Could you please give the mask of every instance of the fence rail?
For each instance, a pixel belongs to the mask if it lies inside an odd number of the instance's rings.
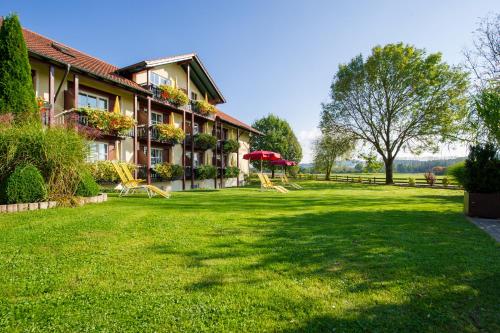
[[[356,183],[377,184],[381,185],[386,183],[386,178],[384,177],[357,176],[352,175],[330,175],[330,181]],[[326,174],[298,174],[297,177],[298,179],[309,180],[326,180]],[[400,185],[409,185],[409,177],[393,177],[394,183]],[[421,178],[411,177],[415,180],[415,185],[429,185],[425,178]],[[459,187],[459,184],[449,178],[448,187]],[[444,186],[442,178],[437,178],[433,185]]]

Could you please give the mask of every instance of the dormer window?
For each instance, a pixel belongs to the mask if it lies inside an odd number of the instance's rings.
[[[156,86],[165,85],[171,85],[171,81],[169,79],[158,74],[153,72],[150,72],[150,82],[151,84]]]

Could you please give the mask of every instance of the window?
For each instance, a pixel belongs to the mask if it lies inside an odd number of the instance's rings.
[[[152,112],[151,115],[151,123],[152,125],[161,124],[163,123],[163,114],[156,112]]]
[[[107,143],[99,142],[90,142],[89,145],[89,155],[87,158],[88,162],[103,161],[108,160],[108,145]]]
[[[151,148],[151,164],[153,168],[156,164],[160,164],[163,163],[163,149],[161,148]]]
[[[150,72],[150,84],[157,86],[164,85],[171,85],[171,81],[169,79],[162,76],[156,73],[152,72]]]
[[[191,92],[191,100],[197,100],[198,98],[197,94],[195,92]]]
[[[108,111],[108,99],[104,97],[99,96],[83,92],[79,93],[78,103],[78,107],[86,107],[103,110]]]
[[[200,131],[200,125],[198,123],[194,123],[193,132],[194,135],[198,134]]]
[[[200,153],[198,152],[194,152],[193,159],[193,164],[194,168],[196,168],[201,165]]]

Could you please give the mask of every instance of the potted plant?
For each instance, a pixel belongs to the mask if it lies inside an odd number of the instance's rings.
[[[240,173],[240,169],[239,168],[234,166],[229,166],[231,167],[226,167],[225,172],[225,177],[228,178],[234,178],[238,177]]]
[[[166,100],[173,105],[178,107],[183,106],[188,104],[189,100],[188,96],[179,88],[172,86],[166,85],[162,85],[159,87],[161,90],[161,97]]]
[[[200,113],[207,116],[214,115],[218,112],[217,111],[216,107],[205,100],[198,100],[193,102],[196,110]]]
[[[223,146],[224,152],[229,153],[236,153],[239,149],[239,143],[237,140],[231,139],[229,139],[225,141]]]
[[[158,133],[159,139],[163,141],[167,141],[173,144],[176,144],[181,142],[184,140],[185,136],[183,129],[171,124],[156,124],[155,127],[157,129]]]
[[[464,211],[466,215],[488,218],[500,218],[500,160],[498,156],[498,152],[492,143],[491,144],[472,146],[470,152],[464,166],[463,175],[463,186],[465,190],[464,203]]]
[[[211,179],[216,177],[217,170],[214,166],[205,164],[200,166],[195,169],[195,174],[196,178],[200,180]]]
[[[172,181],[173,180],[177,180],[181,178],[183,174],[184,173],[183,168],[181,165],[166,163],[156,164],[153,170],[163,178],[163,179]]]
[[[116,134],[120,135],[125,133],[133,128],[135,124],[135,120],[131,117],[118,113],[113,112],[109,112],[97,109],[87,108],[79,108],[77,111],[78,114],[87,116],[87,125],[96,128],[105,133],[112,134]]]
[[[215,149],[217,142],[217,138],[214,136],[207,133],[199,133],[194,136],[194,141],[195,145],[197,148],[202,150]]]

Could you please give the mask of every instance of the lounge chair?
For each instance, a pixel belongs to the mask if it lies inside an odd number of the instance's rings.
[[[151,198],[151,194],[150,190],[147,185],[140,185],[138,181],[137,180],[128,178],[125,174],[122,167],[116,161],[112,161],[112,164],[121,181],[122,187],[121,191],[119,195],[120,197],[124,195],[126,195],[130,193],[134,193],[137,190],[145,190],[147,193],[149,198],[150,196]]]
[[[267,176],[267,175],[259,173],[258,175],[261,183],[261,188],[266,189],[273,189],[277,191],[282,193],[286,193],[289,192],[288,190],[281,186],[274,185],[269,179]]]
[[[120,165],[126,178],[131,184],[135,184],[137,186],[142,186],[148,189],[148,194],[150,198],[153,194],[157,194],[167,199],[170,198],[170,193],[159,188],[153,185],[140,185],[140,181],[141,182],[145,181],[141,179],[134,179],[134,178],[132,174],[128,168],[126,164],[123,163]]]
[[[303,189],[303,187],[295,183],[291,183],[286,175],[285,174],[281,176],[281,180],[284,185],[287,186],[287,185],[292,187],[296,189]]]

